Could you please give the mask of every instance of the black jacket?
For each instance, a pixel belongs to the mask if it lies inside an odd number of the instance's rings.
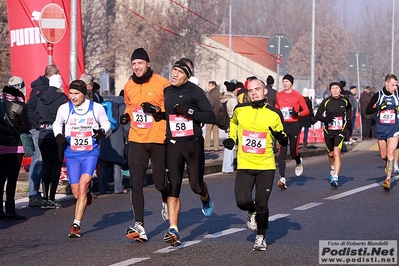
[[[48,87],[48,89],[38,95],[37,105],[36,106],[37,116],[39,119],[35,122],[39,125],[37,129],[40,129],[40,125],[47,124],[52,124],[55,120],[56,116],[59,106],[67,102],[68,101],[68,97],[56,87]]]
[[[305,101],[310,112],[310,115],[302,117],[301,116],[299,120],[301,127],[311,127],[312,124],[314,124],[314,116],[313,111],[312,104],[311,100],[307,97],[304,97]]]
[[[3,111],[0,116],[0,145],[7,146],[16,146],[20,145],[19,133],[28,133],[31,128],[31,126],[28,115],[28,110],[27,106],[24,101],[24,96],[21,91],[6,86],[0,94],[0,98],[2,98],[4,104],[0,109],[3,110],[3,107],[9,118],[11,122],[14,126],[10,125]]]
[[[36,110],[38,98],[41,93],[45,91],[46,91],[49,86],[49,80],[48,78],[44,76],[40,76],[40,77],[31,83],[31,86],[32,90],[30,94],[30,97],[27,103],[28,108],[29,112],[29,118],[32,125],[32,128],[38,128],[38,124],[37,124],[39,119],[38,114]]]

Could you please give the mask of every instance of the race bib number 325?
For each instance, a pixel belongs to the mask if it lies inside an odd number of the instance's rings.
[[[92,145],[92,135],[91,131],[82,131],[84,132],[71,131],[70,136],[70,146],[71,150],[80,151],[87,151],[92,150],[93,146]]]

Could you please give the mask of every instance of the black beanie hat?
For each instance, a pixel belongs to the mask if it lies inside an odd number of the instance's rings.
[[[270,75],[269,75],[266,80],[266,84],[269,85],[273,85],[274,83],[274,78]]]
[[[329,85],[329,90],[331,91],[332,86],[339,86],[339,87],[342,91],[342,83],[340,82],[331,82]]]
[[[292,75],[288,74],[287,74],[283,77],[283,81],[285,79],[289,80],[293,85],[294,83],[294,79]]]
[[[236,89],[236,84],[232,82],[225,81],[224,84],[226,87],[227,91],[232,92]]]
[[[192,70],[188,64],[186,64],[186,62],[180,59],[181,60],[177,60],[174,64],[173,67],[177,67],[182,69],[187,76],[187,78],[189,78],[193,75]]]
[[[87,88],[85,82],[84,82],[81,80],[75,80],[71,82],[69,86],[69,89],[74,89],[79,91],[85,95],[87,94]]]
[[[135,60],[136,59],[140,59],[144,60],[148,62],[150,62],[150,61],[149,57],[147,53],[144,49],[145,48],[139,48],[135,50],[134,50],[131,57],[131,61]]]

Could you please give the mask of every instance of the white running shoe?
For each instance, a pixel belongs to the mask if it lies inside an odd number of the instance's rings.
[[[302,158],[300,158],[300,164],[297,164],[295,168],[295,175],[298,176],[302,175],[303,171]]]
[[[256,215],[256,212],[252,212],[254,213],[248,213],[247,226],[251,231],[256,231],[257,229]]]
[[[267,247],[266,241],[266,237],[263,235],[256,235],[255,242],[253,248],[254,251],[266,251]]]
[[[287,189],[286,183],[286,179],[283,177],[282,176],[278,182],[277,186],[282,189]]]
[[[139,242],[144,242],[148,241],[148,240],[144,227],[143,227],[141,222],[136,222],[134,226],[135,227],[128,227],[125,232],[127,238],[132,239]]]
[[[162,204],[161,215],[163,220],[166,221],[169,219],[168,216],[168,209],[167,204],[166,202],[162,202]]]

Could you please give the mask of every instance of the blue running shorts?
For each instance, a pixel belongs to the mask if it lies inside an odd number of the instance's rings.
[[[66,161],[66,165],[68,173],[69,179],[69,183],[71,184],[75,184],[79,183],[80,178],[82,174],[86,174],[93,175],[95,169],[97,164],[98,156],[91,156],[83,157],[83,156],[80,158],[67,158]]]

